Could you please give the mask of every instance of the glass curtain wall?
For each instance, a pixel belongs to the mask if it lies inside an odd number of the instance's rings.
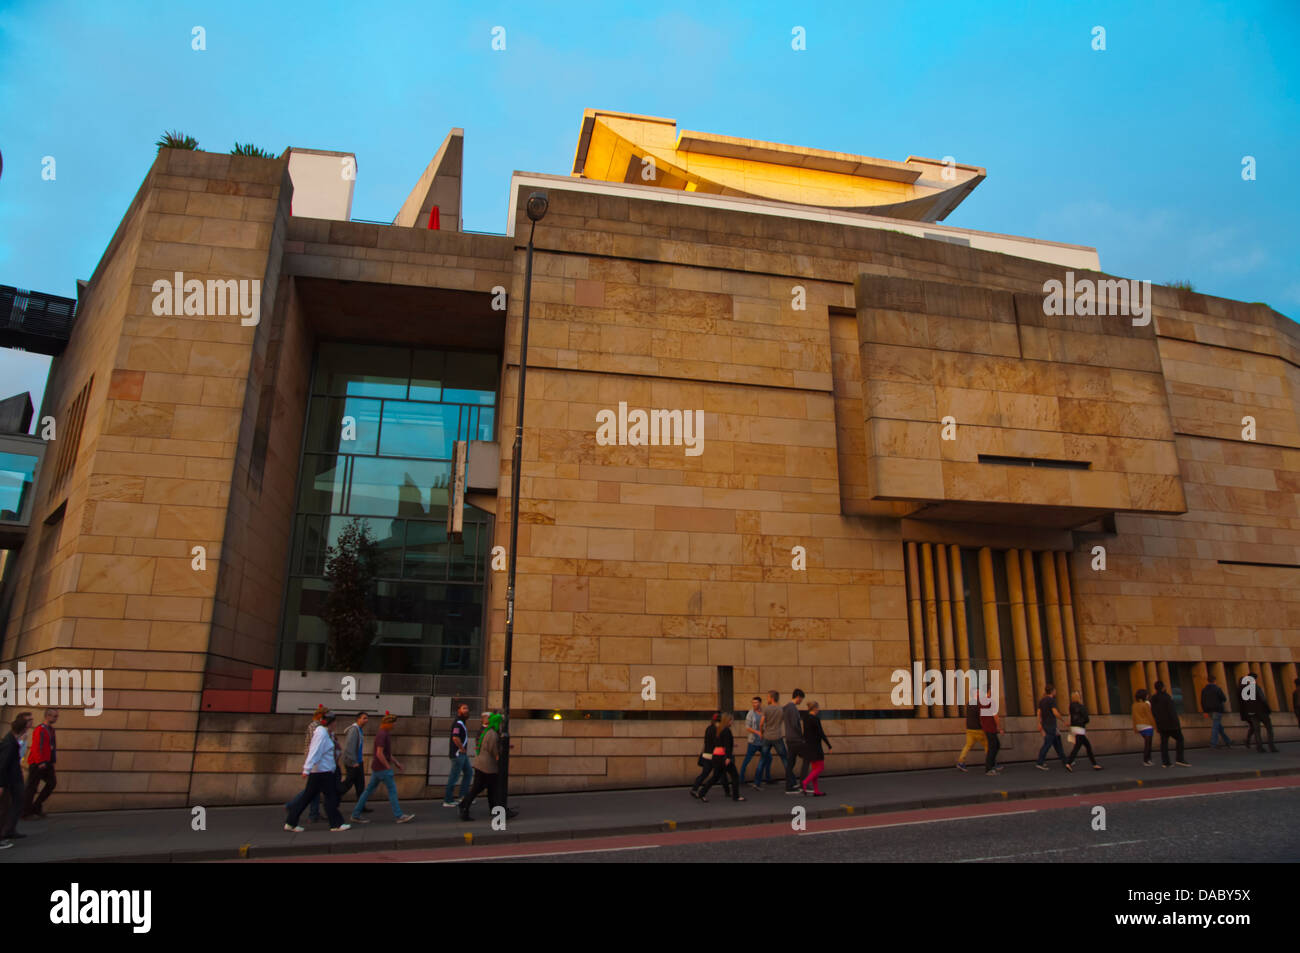
[[[299,482],[280,666],[308,671],[325,669],[327,628],[321,617],[329,587],[324,576],[328,549],[353,519],[366,523],[375,542],[377,582],[373,603],[378,632],[367,652],[361,671],[399,674],[476,676],[482,673],[484,585],[490,539],[490,514],[466,505],[462,542],[449,542],[446,531],[447,488],[454,440],[494,440],[499,362],[497,354],[324,343],[318,349],[309,403]]]

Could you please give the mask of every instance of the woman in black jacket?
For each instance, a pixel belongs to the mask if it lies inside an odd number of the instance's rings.
[[[1089,714],[1079,691],[1073,691],[1069,708],[1071,733],[1074,739],[1074,744],[1066,762],[1066,768],[1071,769],[1081,747],[1085,748],[1093,769],[1100,770],[1101,766],[1097,762],[1091,745],[1086,733],[1086,726],[1090,719]]]
[[[701,753],[696,760],[701,769],[700,773],[692,783],[690,792],[693,797],[698,797],[698,791],[703,782],[711,775],[713,767],[712,751],[716,744],[717,732],[717,725],[721,714],[715,711],[705,732]]]
[[[802,785],[804,795],[825,796],[817,784],[817,780],[824,768],[825,754],[822,747],[823,743],[828,751],[832,747],[821,725],[819,714],[819,704],[815,700],[808,705],[807,711],[801,712],[803,738],[810,765],[810,770]],[[813,790],[807,789],[810,784]]]
[[[730,727],[735,717],[729,712],[723,712],[720,717],[716,737],[711,751],[713,772],[696,795],[700,801],[707,801],[707,792],[715,782],[721,779],[724,785],[724,790],[731,794],[733,801],[742,801],[746,800],[740,793],[739,777],[734,764],[733,752],[734,740]]]

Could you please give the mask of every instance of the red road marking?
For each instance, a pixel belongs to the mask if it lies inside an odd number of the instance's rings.
[[[295,863],[310,862],[329,863],[438,862],[522,857],[674,845],[800,836],[787,822],[726,828],[571,839],[526,843],[484,843],[473,847],[421,848],[340,854],[263,858],[231,862]],[[922,809],[808,821],[807,833],[862,830],[911,823],[982,817],[1077,807],[1284,787],[1300,787],[1300,776],[1293,775],[1127,790]]]

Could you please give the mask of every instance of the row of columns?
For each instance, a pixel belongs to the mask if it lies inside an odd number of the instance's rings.
[[[982,613],[988,669],[1002,671],[1000,710],[1006,714],[1034,715],[1036,702],[1049,682],[1057,687],[1057,698],[1068,703],[1071,691],[1080,691],[1089,710],[1095,714],[1112,715],[1104,663],[1086,659],[1085,644],[1077,636],[1066,552],[1011,550],[1002,552],[1006,573],[1013,654],[1010,670],[1003,664],[993,559],[998,558],[988,546],[978,551]],[[906,550],[912,659],[922,661],[926,669],[970,669],[971,661],[960,547],[955,545],[907,542]],[[1239,708],[1237,685],[1253,668],[1271,711],[1281,711],[1279,690],[1270,663],[1229,663],[1213,661],[1193,663],[1192,671],[1196,697],[1185,702],[1186,712],[1199,711],[1199,696],[1211,673],[1229,698],[1233,711]],[[1130,662],[1131,689],[1152,689],[1157,679],[1172,687],[1168,662]],[[957,717],[958,705],[916,705],[917,717]],[[1052,672],[1046,670],[1037,581],[1041,578]],[[1019,712],[1011,712],[1006,703],[1006,684],[1011,677],[1016,679]],[[1289,662],[1282,665],[1283,694],[1297,677],[1297,663]]]
[[[1090,663],[1083,657],[1075,625],[1066,553],[1009,549],[1004,552],[1014,658],[1010,673],[1003,663],[991,548],[983,547],[977,553],[988,669],[1002,671],[1001,711],[1008,713],[1005,686],[1008,678],[1017,678],[1018,715],[1033,714],[1036,700],[1050,681],[1058,687],[1058,697],[1068,699],[1070,691],[1080,690],[1090,711],[1106,714],[1105,677],[1100,662]],[[970,659],[960,547],[955,545],[907,542],[906,549],[912,658],[923,661],[927,669],[970,669]],[[1044,636],[1039,613],[1037,579],[1042,577],[1044,608],[1053,669],[1048,674],[1042,649]],[[916,707],[918,717],[955,717],[959,710],[955,704]]]

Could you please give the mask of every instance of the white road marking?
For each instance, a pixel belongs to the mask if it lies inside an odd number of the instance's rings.
[[[413,861],[405,861],[409,863],[443,863],[472,862],[497,859],[514,860],[532,857],[542,857],[641,850],[656,849],[660,846],[656,844],[615,848],[572,850],[574,851],[554,851],[538,853],[504,854],[458,858],[437,859]]]
[[[1144,798],[1139,800],[1146,802],[1175,799],[1180,799],[1248,793],[1256,793],[1264,791],[1291,789],[1291,786],[1274,786],[1262,788],[1252,788],[1191,794],[1172,795],[1154,798]]]
[[[843,828],[818,831],[808,831],[798,832],[799,836],[815,836],[824,834],[847,833],[872,831],[907,826],[979,819],[994,817],[998,818],[1022,814],[1037,813],[1037,809],[1017,811],[981,814],[961,817],[941,818],[879,825]]]

